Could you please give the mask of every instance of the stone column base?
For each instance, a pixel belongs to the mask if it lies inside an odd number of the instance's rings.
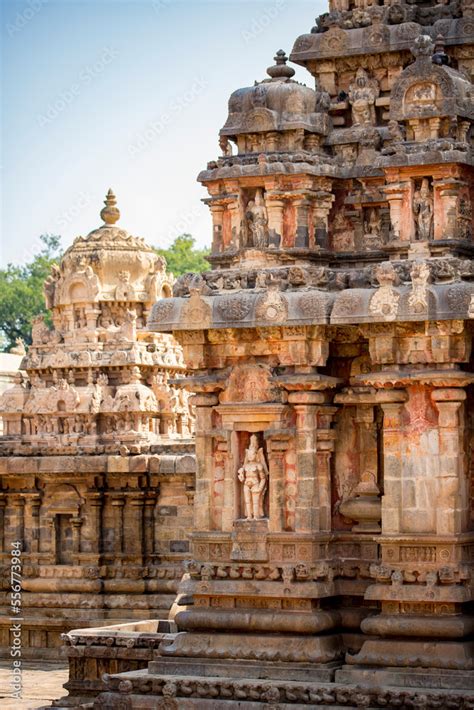
[[[379,639],[367,640],[358,654],[354,656],[346,655],[346,660],[351,666],[366,667],[386,667],[410,671],[418,668],[437,673],[444,673],[452,671],[459,671],[465,674],[474,673],[474,641],[460,641],[426,640],[421,641],[402,639]]]

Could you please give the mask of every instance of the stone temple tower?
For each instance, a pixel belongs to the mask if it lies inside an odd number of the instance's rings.
[[[186,373],[180,347],[172,336],[151,334],[146,329],[147,318],[154,300],[171,296],[174,278],[166,272],[166,262],[150,247],[115,224],[120,216],[114,194],[109,190],[101,216],[104,224],[86,237],[78,237],[43,285],[51,316],[52,328],[39,316],[33,326],[33,342],[21,365],[28,378],[18,375],[16,385],[3,394],[0,404],[5,430],[0,440],[0,559],[7,574],[12,544],[19,540],[22,546],[23,608],[23,646],[25,654],[55,655],[62,632],[75,626],[96,625],[106,619],[129,619],[149,617],[152,608],[164,615],[171,602],[181,560],[189,547],[184,532],[190,520],[194,462],[192,443],[193,417],[186,392],[172,384]],[[2,646],[8,648],[9,612],[0,627]],[[0,607],[8,608],[9,571],[0,598]]]
[[[146,671],[111,676],[97,707],[143,708],[312,707],[471,707],[474,688],[473,597],[473,403],[472,320],[474,313],[472,210],[473,189],[472,148],[474,42],[472,2],[335,0],[311,32],[297,38],[291,57],[315,77],[315,89],[297,83],[281,50],[266,79],[230,95],[228,119],[219,136],[223,155],[198,176],[208,191],[213,223],[212,272],[178,280],[173,298],[157,301],[148,324],[153,331],[172,333],[181,345],[189,372],[182,384],[195,395],[197,472],[191,556],[172,615],[179,632],[161,643],[160,654]]]

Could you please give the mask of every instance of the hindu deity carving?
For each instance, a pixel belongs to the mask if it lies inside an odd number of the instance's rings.
[[[382,236],[382,220],[379,208],[373,207],[366,210],[366,218],[364,221],[364,232],[365,248],[368,249],[380,247],[383,241]]]
[[[115,296],[116,300],[121,301],[129,301],[135,298],[135,294],[133,286],[130,280],[130,272],[123,269],[118,275],[119,283],[116,289]]]
[[[375,103],[380,93],[379,84],[375,79],[371,79],[366,71],[362,66],[358,68],[354,82],[349,87],[348,95],[349,101],[352,107],[352,120],[354,126],[369,125],[376,125]]]
[[[416,239],[419,241],[426,241],[431,239],[432,235],[434,211],[434,204],[430,184],[428,179],[424,177],[420,188],[415,191],[413,202],[413,210],[415,218],[416,232]]]
[[[61,274],[59,267],[55,264],[51,265],[51,270],[50,274],[44,283],[43,290],[47,309],[50,309],[54,307],[55,294],[56,290]]]
[[[409,297],[409,306],[416,312],[422,312],[428,308],[428,285],[430,278],[430,270],[427,262],[423,261],[424,262],[415,262],[411,270],[412,287],[412,291]]]
[[[264,508],[264,499],[268,484],[268,478],[269,474],[264,454],[263,449],[259,447],[258,440],[256,435],[251,435],[249,447],[246,450],[243,466],[238,471],[238,478],[243,487],[245,507],[245,513],[247,520],[257,520],[265,517]]]
[[[371,298],[369,307],[370,313],[381,318],[386,321],[390,321],[395,320],[398,310],[400,295],[394,288],[399,282],[399,278],[392,264],[388,262],[384,262],[376,268],[376,277],[380,285],[379,289],[376,292]]]
[[[227,136],[220,136],[219,139],[219,145],[222,151],[222,155],[223,157],[227,157],[232,156],[232,146]]]
[[[260,188],[256,190],[255,199],[250,201],[247,206],[246,215],[249,232],[251,239],[251,245],[257,249],[262,249],[268,246],[268,216],[262,191]]]

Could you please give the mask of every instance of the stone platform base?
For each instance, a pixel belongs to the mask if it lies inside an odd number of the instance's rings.
[[[281,710],[296,710],[316,707],[329,710],[364,708],[371,710],[378,708],[398,708],[402,710],[419,706],[425,708],[454,708],[461,710],[472,708],[474,701],[474,693],[458,691],[369,687],[318,682],[313,674],[305,681],[297,681],[269,679],[205,677],[156,674],[143,670],[114,675],[103,678],[107,689],[94,701],[93,710],[147,710],[163,708],[163,710],[229,710],[236,708],[255,710],[274,708]]]
[[[362,666],[344,666],[336,671],[335,678],[336,683],[376,686],[391,686],[409,688],[464,690],[474,690],[474,671],[453,671],[437,669],[403,669],[397,668],[369,669]]]
[[[186,677],[215,678],[229,678],[234,679],[251,678],[259,680],[269,679],[280,680],[303,681],[310,678],[316,681],[328,683],[333,682],[336,670],[340,667],[340,663],[335,662],[316,666],[308,664],[268,662],[259,662],[239,660],[224,660],[193,658],[181,658],[161,657],[149,664],[148,671],[150,675],[154,674]]]
[[[87,619],[78,617],[73,612],[69,615],[62,610],[56,618],[43,616],[30,616],[26,614],[21,622],[22,638],[22,658],[26,660],[41,660],[56,661],[64,659],[62,635],[80,627],[93,629],[97,627],[103,627],[105,623],[118,625],[138,623],[142,621],[144,614],[134,619],[133,612],[119,614],[121,610],[115,615],[111,614],[106,617],[89,614]],[[7,615],[0,617],[0,659],[10,659],[12,638],[10,629],[13,623]],[[155,614],[156,621],[167,619],[167,613],[164,609],[162,614]],[[149,618],[149,611],[144,618]]]

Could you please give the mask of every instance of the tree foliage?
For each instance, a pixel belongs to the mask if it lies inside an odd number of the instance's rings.
[[[195,239],[189,234],[182,234],[177,237],[168,249],[156,249],[157,253],[165,258],[167,262],[167,269],[177,277],[185,273],[190,272],[200,273],[209,270],[209,263],[206,259],[206,255],[210,253],[210,249],[199,249],[195,248]]]
[[[47,314],[43,293],[43,282],[47,278],[52,264],[60,259],[61,255],[60,237],[48,233],[39,237],[42,243],[41,251],[27,264],[20,266],[8,264],[6,268],[0,270],[0,346],[3,351],[7,351],[16,344],[16,338],[22,338],[26,344],[31,344],[31,328],[34,317],[42,313]]]

